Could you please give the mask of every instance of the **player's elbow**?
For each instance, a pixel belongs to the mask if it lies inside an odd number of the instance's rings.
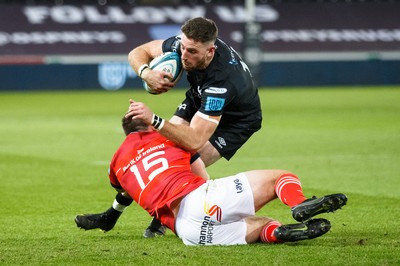
[[[203,145],[200,144],[202,143],[191,142],[187,142],[184,146],[185,149],[191,151],[198,151]]]
[[[184,145],[184,147],[186,150],[193,151],[197,151],[201,149],[203,147],[207,140],[205,139],[194,136],[191,137],[193,138],[188,138]]]
[[[134,61],[134,57],[135,51],[133,50],[129,52],[128,57],[128,61],[131,65],[132,66]]]

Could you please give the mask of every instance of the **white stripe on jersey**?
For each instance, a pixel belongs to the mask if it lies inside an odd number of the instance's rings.
[[[208,115],[204,114],[199,111],[197,111],[196,114],[197,115],[206,120],[214,123],[218,125],[219,123],[219,121],[213,118],[212,118]]]

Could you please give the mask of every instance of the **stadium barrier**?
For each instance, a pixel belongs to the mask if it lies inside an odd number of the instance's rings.
[[[198,16],[209,17],[217,23],[220,37],[242,54],[246,43],[243,30],[246,22],[246,13],[244,6],[224,4],[135,6],[120,2],[113,5],[36,5],[0,4],[0,90],[14,90],[101,89],[112,90],[141,87],[141,81],[130,68],[126,61],[127,55],[132,48],[142,43],[155,39],[162,39],[179,33],[180,25],[190,17]],[[261,4],[256,6],[254,19],[259,26],[260,67],[257,72],[259,86],[365,85],[387,85],[400,84],[400,31],[397,12],[400,8],[400,3],[395,1],[325,2],[298,2],[282,1],[281,3]],[[177,86],[187,86],[184,78]]]
[[[71,64],[65,65],[61,64],[39,65],[14,65],[0,66],[0,74],[1,78],[0,91],[21,90],[90,90],[94,89],[115,90],[127,88],[142,88],[142,82],[132,70],[128,69],[129,65],[125,62],[114,61],[97,64]],[[400,60],[368,60],[366,61],[310,61],[292,62],[288,61],[262,62],[261,67],[262,75],[259,75],[259,87],[302,86],[330,86],[353,85],[400,85]],[[187,80],[183,77],[176,87],[188,87]]]

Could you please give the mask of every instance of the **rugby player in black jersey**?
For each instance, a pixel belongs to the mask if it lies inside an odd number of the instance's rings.
[[[182,27],[182,35],[172,37],[166,40],[155,40],[133,49],[129,55],[129,61],[134,70],[138,72],[142,67],[140,75],[155,92],[164,92],[172,88],[173,83],[168,80],[164,79],[165,72],[159,71],[154,71],[144,67],[155,57],[164,52],[174,51],[180,53],[184,71],[185,69],[190,86],[186,93],[186,97],[178,107],[174,116],[168,121],[177,126],[166,127],[160,131],[161,134],[178,143],[187,150],[197,150],[207,167],[223,157],[229,160],[242,145],[249,139],[252,134],[261,128],[262,115],[258,90],[255,85],[248,67],[235,50],[218,38],[218,29],[214,22],[205,18],[199,17],[188,20]]]
[[[235,50],[218,37],[218,28],[212,20],[206,18],[198,17],[186,21],[181,28],[182,34],[163,40],[154,40],[137,47],[130,52],[128,59],[131,66],[148,85],[154,93],[162,93],[171,89],[174,84],[169,80],[165,78],[166,74],[171,80],[173,76],[162,71],[152,70],[148,67],[150,61],[164,52],[174,51],[180,54],[183,66],[190,86],[186,93],[185,99],[181,102],[172,118],[168,121],[155,115],[145,104],[132,101],[127,116],[135,116],[156,126],[160,133],[189,151],[197,151],[206,166],[213,164],[222,157],[229,160],[244,143],[257,131],[261,128],[262,114],[258,90],[253,81],[252,76],[248,67]],[[155,218],[145,232],[144,237],[152,237],[156,234],[164,234],[165,229]],[[113,226],[119,217],[120,211],[115,219],[109,219]],[[96,227],[96,222],[91,224]],[[123,205],[129,204],[125,201]]]

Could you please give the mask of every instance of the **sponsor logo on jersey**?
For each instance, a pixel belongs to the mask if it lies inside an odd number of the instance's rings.
[[[205,111],[221,111],[224,105],[225,101],[225,99],[216,97],[209,97],[211,96],[207,97],[205,107]]]
[[[215,221],[213,221],[211,217],[214,216],[216,221],[221,222],[222,218],[222,210],[219,206],[215,205],[210,206],[209,208],[209,204],[205,202],[204,205],[204,211],[206,215],[204,216],[200,231],[199,242],[198,242],[200,245],[211,244],[213,243],[213,231],[215,223]]]
[[[209,206],[206,202],[204,205],[204,210],[207,215],[211,216],[215,215],[217,221],[220,222],[221,222],[222,216],[222,210],[219,206],[215,205],[214,205],[210,207]]]
[[[186,110],[187,105],[186,104],[182,104],[182,102],[178,107],[178,109],[179,111],[183,109],[184,110]]]
[[[225,88],[210,87],[206,89],[205,92],[209,93],[218,94],[223,94],[227,92],[227,89]]]
[[[239,179],[235,179],[234,181],[237,193],[238,194],[243,192],[243,185]]]
[[[225,145],[226,147],[226,143],[224,139],[225,138],[220,137],[219,136],[217,140],[215,140],[215,143],[222,149]]]
[[[212,221],[210,216],[204,216],[200,231],[199,240],[198,244],[203,245],[208,244],[212,244],[213,242],[213,231],[215,223],[215,222]]]

